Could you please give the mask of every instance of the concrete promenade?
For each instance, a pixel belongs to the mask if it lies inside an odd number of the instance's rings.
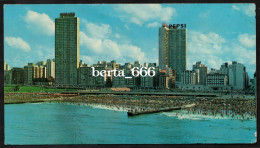
[[[114,91],[67,91],[65,92],[60,92],[63,94],[75,94],[84,95],[89,94],[94,95],[105,94],[122,95],[152,95],[169,96],[187,96],[204,97],[216,97],[222,95],[218,93],[213,93],[193,92],[147,92],[129,91],[120,92]]]

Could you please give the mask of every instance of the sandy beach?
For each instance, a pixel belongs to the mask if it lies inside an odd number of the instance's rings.
[[[31,103],[40,102],[47,102],[70,103],[80,105],[86,105],[99,108],[114,110],[122,111],[137,110],[147,110],[156,109],[177,107],[184,106],[190,104],[196,104],[191,108],[185,109],[186,113],[178,113],[178,115],[187,114],[200,115],[216,117],[221,118],[227,117],[228,118],[245,119],[249,120],[251,119],[255,119],[256,115],[256,99],[252,99],[252,96],[244,96],[240,98],[231,98],[227,96],[219,97],[196,97],[170,96],[161,96],[153,95],[155,96],[123,95],[113,95],[109,94],[103,95],[73,95],[69,94],[45,93],[5,93],[5,104]]]

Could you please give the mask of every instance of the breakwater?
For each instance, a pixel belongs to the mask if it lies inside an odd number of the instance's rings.
[[[167,108],[151,109],[144,110],[142,109],[134,110],[130,110],[127,112],[128,116],[132,116],[144,114],[157,113],[162,112],[166,112],[176,110],[185,109],[190,108],[195,106],[195,104],[188,104],[190,105],[179,106],[181,107],[176,106],[178,107]]]

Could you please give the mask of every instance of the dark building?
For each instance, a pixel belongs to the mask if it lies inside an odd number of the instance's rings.
[[[55,18],[55,84],[58,85],[77,85],[77,70],[79,66],[79,20],[76,16],[75,18],[75,13],[61,13],[59,18]]]
[[[24,84],[24,69],[22,68],[18,68],[14,67],[16,68],[12,68],[12,84]]]

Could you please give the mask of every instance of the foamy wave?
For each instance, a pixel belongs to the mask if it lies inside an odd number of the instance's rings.
[[[170,117],[174,117],[181,120],[185,119],[194,120],[205,120],[207,119],[202,117],[204,116],[192,114],[175,113],[162,113],[162,114],[167,116]]]
[[[47,104],[49,102],[32,102],[34,103],[29,103],[32,104]]]
[[[94,108],[103,109],[107,110],[120,111],[127,111],[128,109],[127,108],[112,106],[110,106],[98,104],[87,104],[87,106],[90,106]]]
[[[219,115],[215,116],[211,115],[193,114],[189,113],[186,111],[181,111],[177,112],[169,112],[167,113],[165,112],[161,114],[168,116],[169,117],[174,117],[181,120],[185,119],[194,120],[202,120],[217,119],[231,119],[246,120],[248,119],[243,119],[242,117],[238,116],[231,117],[223,116],[223,117]],[[256,119],[250,119],[248,120],[253,120],[253,121]]]

